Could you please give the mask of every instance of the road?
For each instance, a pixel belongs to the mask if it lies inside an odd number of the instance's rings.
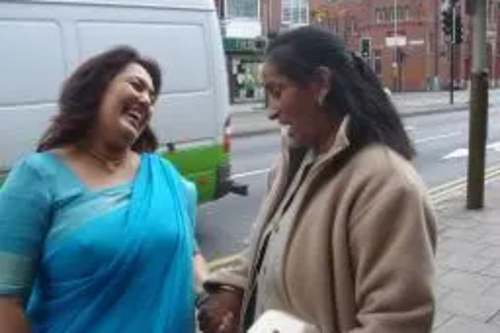
[[[238,181],[248,184],[250,193],[248,197],[229,196],[217,202],[206,204],[200,207],[197,231],[197,235],[201,247],[207,259],[212,260],[234,253],[245,246],[250,231],[259,206],[266,189],[266,182],[267,170],[279,152],[280,140],[277,134],[269,134],[260,136],[241,138],[233,141],[233,172]],[[422,176],[429,189],[466,176],[467,166],[468,126],[468,111],[450,113],[413,117],[404,119],[405,126],[413,139],[417,149],[418,156],[413,163]],[[487,161],[488,166],[500,165],[500,107],[490,108],[489,131]]]

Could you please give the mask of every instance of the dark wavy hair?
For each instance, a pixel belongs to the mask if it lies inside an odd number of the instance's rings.
[[[416,154],[413,145],[405,130],[398,112],[373,71],[361,57],[348,50],[342,40],[327,30],[317,27],[308,26],[291,30],[278,35],[268,45],[265,56],[265,60],[276,67],[280,73],[300,85],[305,86],[318,79],[318,71],[320,67],[325,67],[331,70],[331,90],[324,100],[332,119],[338,121],[349,115],[350,119],[350,126],[348,136],[354,148],[358,149],[370,143],[381,143],[391,148],[410,161]]]
[[[151,59],[143,57],[138,51],[129,46],[118,46],[91,57],[81,64],[64,83],[58,100],[59,112],[53,119],[51,124],[40,140],[37,149],[38,153],[68,145],[79,144],[85,139],[97,118],[104,94],[112,80],[126,67],[133,62],[140,65],[148,72],[152,79],[156,98],[161,88],[161,71],[157,62]],[[131,149],[139,153],[156,151],[158,145],[157,137],[148,125],[134,143]]]

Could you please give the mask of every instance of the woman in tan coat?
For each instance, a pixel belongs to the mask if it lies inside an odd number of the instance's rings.
[[[433,292],[434,256],[436,237],[435,219],[421,181],[410,162],[414,155],[414,150],[395,108],[372,71],[361,58],[347,50],[341,41],[329,32],[314,27],[304,27],[281,34],[268,45],[263,73],[264,84],[271,97],[270,118],[278,120],[285,130],[283,152],[272,174],[269,191],[259,215],[252,244],[233,266],[215,273],[209,278],[205,286],[207,293],[199,302],[200,327],[204,333],[224,333],[243,332],[266,311],[274,309],[292,314],[322,333],[422,333],[431,331],[435,305]]]

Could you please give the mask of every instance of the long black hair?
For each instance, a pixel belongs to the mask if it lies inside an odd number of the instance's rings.
[[[156,98],[160,91],[162,81],[160,67],[154,60],[143,57],[134,48],[127,46],[117,46],[92,57],[81,64],[64,83],[59,99],[59,112],[55,117],[40,141],[37,148],[39,152],[61,147],[67,145],[78,144],[87,137],[96,120],[103,97],[111,81],[129,64],[136,63],[140,65],[148,72],[152,79]],[[156,151],[158,145],[157,137],[148,125],[134,143],[131,149],[139,153]]]
[[[374,72],[361,57],[348,50],[342,40],[327,30],[317,27],[308,26],[290,30],[278,35],[270,41],[265,54],[265,60],[276,67],[280,73],[300,85],[304,86],[318,79],[318,70],[322,67],[326,67],[332,72],[331,79],[331,89],[325,99],[325,104],[330,112],[331,119],[339,121],[348,115],[350,119],[350,125],[348,136],[356,150],[370,143],[380,143],[388,146],[410,161],[416,155],[413,145],[405,130],[396,108],[385,91]]]

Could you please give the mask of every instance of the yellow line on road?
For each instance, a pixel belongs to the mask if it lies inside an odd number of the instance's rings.
[[[427,192],[432,196],[434,194],[439,193],[450,188],[462,183],[466,181],[466,178],[460,178],[434,187]]]
[[[436,194],[430,196],[431,201],[434,205],[438,204],[451,197],[452,195],[457,193],[462,190],[467,186],[467,182],[462,182],[464,183],[460,183],[453,185],[455,186],[450,187],[443,191]]]
[[[428,192],[430,196],[440,193],[444,191],[448,191],[450,188],[454,188],[456,185],[463,184],[467,182],[467,178],[461,178],[457,179],[432,188]],[[489,168],[485,170],[485,177],[488,177],[488,175],[498,173],[500,170],[500,165],[498,165]]]
[[[442,202],[454,194],[460,191],[465,189],[467,185],[467,178],[461,178],[433,188],[429,192],[430,198],[434,204],[438,204]],[[485,172],[485,181],[491,181],[499,176],[500,176],[500,166],[493,166],[495,167],[488,168]]]
[[[494,180],[499,177],[500,177],[500,168],[498,169],[488,175],[490,176],[488,178],[487,176],[486,183],[488,183]]]
[[[454,194],[466,188],[467,184],[467,178],[460,178],[435,187],[434,187],[428,191],[430,198],[434,204],[438,204],[442,202],[450,197]],[[232,262],[237,258],[238,254],[233,254],[231,255],[225,256],[214,260],[208,263],[209,270],[212,270],[223,267],[228,265]],[[498,165],[493,167],[489,168],[485,171],[485,182],[490,182],[500,177],[500,165]]]

